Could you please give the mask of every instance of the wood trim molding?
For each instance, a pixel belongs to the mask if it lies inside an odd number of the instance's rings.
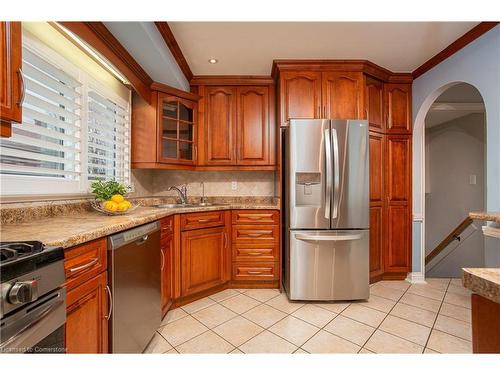
[[[273,62],[271,75],[274,79],[278,78],[279,72],[290,70],[295,71],[299,70],[312,71],[359,71],[385,82],[396,83],[411,83],[413,78],[411,73],[395,73],[367,60],[344,60],[322,59],[309,59],[305,60],[287,59],[285,60],[274,60]]]
[[[165,84],[156,82],[153,82],[150,87],[153,90],[162,92],[168,94],[174,95],[181,98],[194,101],[198,101],[201,97],[198,94],[190,92],[183,91]]]
[[[473,28],[456,40],[443,50],[434,56],[412,72],[413,79],[415,79],[422,75],[472,42],[493,28],[498,25],[499,22],[481,22]]]
[[[161,21],[163,22],[154,22],[157,28],[171,52],[184,75],[189,82],[193,78],[193,74],[183,54],[181,49],[176,40],[167,22]]]
[[[150,85],[154,82],[151,78],[130,54],[105,26],[102,22],[62,22],[57,22],[78,36],[106,58],[112,64],[127,78],[134,89],[147,101],[151,103],[151,92]]]
[[[248,85],[252,86],[257,85],[274,85],[275,81],[271,76],[264,76],[242,75],[201,75],[199,76],[195,76],[191,79],[190,84],[191,86],[204,85],[211,86],[209,85],[214,85],[218,86],[223,85],[237,85],[239,86]]]

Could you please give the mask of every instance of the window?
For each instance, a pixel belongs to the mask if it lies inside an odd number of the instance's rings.
[[[23,104],[23,124],[13,124],[12,138],[0,139],[0,172],[2,195],[82,194],[88,192],[89,181],[97,179],[113,179],[130,184],[130,99],[126,101],[107,87],[62,57],[56,52],[28,34],[23,37],[23,73],[25,85],[25,98]]]

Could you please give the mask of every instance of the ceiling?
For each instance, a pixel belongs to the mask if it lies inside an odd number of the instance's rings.
[[[478,22],[169,22],[170,27],[194,75],[222,74],[227,75],[270,75],[272,60],[279,59],[366,59],[394,72],[411,72],[475,26]],[[219,59],[217,64],[207,63],[210,58]]]
[[[438,97],[426,116],[425,123],[426,128],[431,128],[443,123],[475,113],[483,113],[485,112],[483,99],[479,92],[473,85],[462,83],[451,87]]]

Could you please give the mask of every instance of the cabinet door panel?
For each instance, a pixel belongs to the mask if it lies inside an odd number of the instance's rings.
[[[204,131],[205,140],[206,160],[207,164],[214,165],[231,165],[236,163],[236,89],[233,87],[207,87],[207,102],[205,132]]]
[[[343,120],[350,119],[359,119],[363,118],[362,109],[363,111],[363,90],[362,86],[363,78],[362,73],[352,72],[327,72],[322,75],[323,110],[322,117],[326,118]]]
[[[384,194],[384,136],[378,133],[370,132],[369,138],[370,162],[370,202],[382,202]]]
[[[66,345],[67,349],[67,353],[73,354],[78,353],[87,353],[91,354],[108,352],[108,322],[106,318],[108,311],[108,299],[106,291],[107,279],[107,273],[104,272],[94,278],[75,288],[67,292]]]
[[[22,123],[22,109],[20,101],[21,92],[22,92],[20,72],[22,62],[21,57],[21,22],[0,22],[0,119],[2,123],[2,127],[1,136],[11,136],[11,128],[7,123],[13,122]]]
[[[387,129],[388,133],[411,133],[411,85],[407,84],[385,84],[384,87],[386,106],[387,116]]]
[[[221,284],[227,281],[226,274],[226,270],[228,239],[224,227],[219,228],[203,229],[182,232],[181,237],[182,248],[181,249],[181,293],[183,297],[188,295],[206,290]]]
[[[385,272],[406,272],[410,271],[410,225],[409,210],[408,206],[398,205],[388,207],[388,237],[387,252],[385,258]]]
[[[161,273],[161,299],[162,313],[165,314],[170,307],[173,301],[173,287],[172,283],[173,279],[173,245],[174,243],[172,234],[167,234],[161,238],[161,250],[162,254]]]
[[[383,88],[383,83],[377,80],[370,77],[366,77],[365,94],[365,102],[367,118],[369,123],[370,130],[381,131],[385,131],[384,111]]]
[[[370,277],[380,276],[384,271],[384,262],[383,258],[384,250],[383,241],[385,237],[383,231],[384,226],[383,219],[383,209],[382,205],[377,207],[371,207],[370,210]]]
[[[408,202],[410,198],[410,187],[411,165],[411,138],[408,136],[387,136],[387,148],[388,168],[387,177],[388,181],[387,186],[387,196],[389,203],[402,202]]]
[[[283,72],[280,76],[281,120],[282,124],[286,123],[291,118],[321,118],[321,72]]]
[[[269,164],[269,134],[270,130],[269,125],[269,89],[266,87],[238,87],[237,92],[237,120],[238,124],[237,133],[237,164],[242,165],[265,165]]]

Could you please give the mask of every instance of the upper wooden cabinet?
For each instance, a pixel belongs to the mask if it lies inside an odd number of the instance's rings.
[[[332,119],[346,120],[347,119],[359,119],[364,118],[363,109],[363,74],[360,72],[322,72],[322,102],[323,104],[322,117]]]
[[[284,72],[280,74],[280,81],[279,85],[280,95],[280,110],[281,124],[286,123],[291,118],[321,118],[321,72],[297,72]]]
[[[411,121],[412,123],[411,112],[411,84],[397,84],[389,83],[384,85],[384,91],[386,110],[387,132],[394,134],[407,134],[412,132]]]
[[[242,165],[270,165],[270,135],[269,106],[269,87],[247,86],[237,88],[237,164]]]
[[[384,87],[383,82],[376,79],[370,77],[366,77],[365,92],[365,106],[367,119],[369,123],[370,130],[382,132],[385,131],[384,110]]]
[[[236,112],[236,87],[226,86],[228,87],[208,87],[206,91],[206,105],[204,130],[205,154],[205,161],[207,165],[231,165],[236,163]]]
[[[24,94],[24,87],[21,68],[22,64],[22,57],[21,22],[0,22],[0,111],[1,137],[11,137],[11,122],[22,123],[22,97]]]

